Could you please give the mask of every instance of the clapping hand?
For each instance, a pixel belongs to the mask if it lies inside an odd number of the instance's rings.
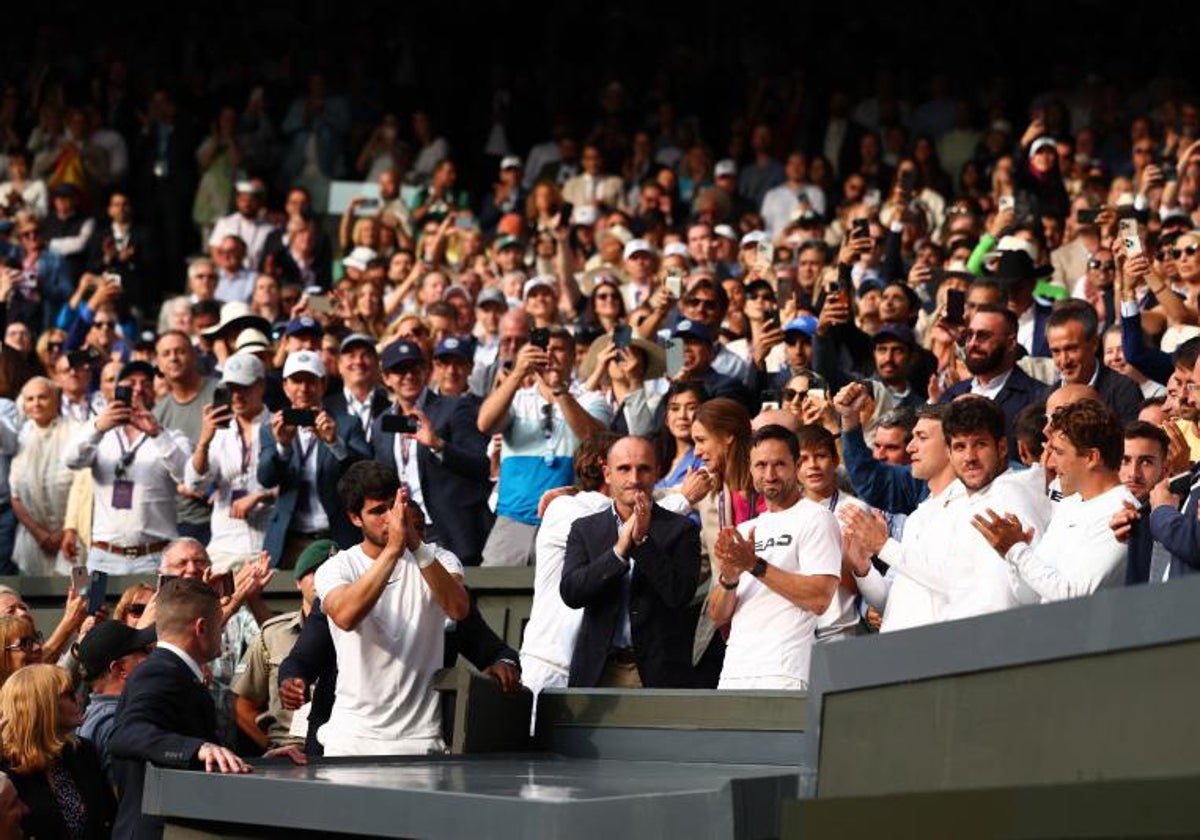
[[[971,522],[1001,557],[1005,557],[1012,547],[1023,542],[1028,544],[1032,542],[1034,534],[1033,528],[1025,529],[1018,517],[1010,513],[1002,517],[989,508],[985,513],[977,514]]]

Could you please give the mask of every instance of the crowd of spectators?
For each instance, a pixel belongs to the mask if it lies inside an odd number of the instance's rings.
[[[445,749],[433,672],[461,655],[509,692],[569,686],[806,690],[813,645],[1184,577],[1200,566],[1200,110],[1178,84],[1126,87],[1068,73],[1029,98],[1006,98],[1003,86],[960,91],[938,72],[906,91],[883,73],[858,96],[836,85],[818,107],[797,75],[764,76],[723,129],[689,112],[662,81],[643,93],[606,79],[593,114],[566,107],[533,126],[499,80],[481,155],[426,105],[392,108],[352,78],[280,69],[253,83],[245,69],[182,86],[138,74],[121,58],[55,64],[35,41],[28,75],[6,80],[0,115],[0,570],[9,575],[0,603],[0,836],[153,836],[162,826],[140,810],[144,763],[249,773],[248,758],[422,754]],[[484,623],[463,580],[465,566],[534,566],[534,606],[518,652]],[[20,591],[27,577],[60,577],[68,594],[61,622],[43,637]],[[277,577],[296,582],[301,608],[273,616],[262,590]],[[95,594],[126,573],[158,577],[123,591],[111,612]]]

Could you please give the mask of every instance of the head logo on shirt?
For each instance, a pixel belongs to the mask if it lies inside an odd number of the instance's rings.
[[[770,548],[779,547],[785,547],[791,545],[793,541],[793,536],[789,534],[784,534],[774,537],[770,537],[765,540],[755,541],[755,551],[760,552]]]

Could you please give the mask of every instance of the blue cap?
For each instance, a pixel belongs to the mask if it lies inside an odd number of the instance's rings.
[[[884,283],[880,279],[873,277],[863,278],[856,291],[857,297],[862,298],[871,291],[882,292],[885,287]]]
[[[693,338],[693,339],[711,344],[712,338],[710,331],[704,324],[687,319],[682,319],[676,325],[672,334],[675,337]]]
[[[450,356],[455,356],[470,361],[474,359],[474,341],[468,337],[448,336],[438,343],[433,354],[435,359]]]
[[[898,341],[911,348],[916,348],[917,342],[913,330],[907,325],[885,322],[877,330],[872,337],[872,346],[886,339]]]
[[[402,339],[387,346],[384,350],[381,357],[381,365],[383,370],[389,370],[406,363],[421,363],[425,361],[421,347],[413,341]]]
[[[800,332],[811,338],[815,335],[818,323],[818,319],[811,315],[801,315],[788,322],[784,329],[784,333],[793,332]]]
[[[323,329],[319,322],[308,316],[301,316],[290,321],[285,330],[285,336],[293,336],[305,332],[315,332],[318,337],[323,336]]]

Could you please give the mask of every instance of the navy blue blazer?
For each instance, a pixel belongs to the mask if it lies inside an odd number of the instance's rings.
[[[1200,520],[1197,509],[1200,504],[1200,487],[1193,486],[1181,511],[1166,505],[1157,506],[1150,512],[1148,529],[1153,540],[1162,544],[1172,555],[1169,575],[1171,579],[1200,572]],[[1139,568],[1144,565],[1148,574],[1148,560],[1139,560]],[[1131,541],[1131,563],[1133,550]]]
[[[1012,431],[1015,418],[1020,411],[1029,405],[1045,401],[1053,388],[1031,377],[1018,367],[1014,366],[1007,381],[994,400],[1004,413],[1008,444],[1008,458],[1015,459],[1017,455],[1017,443]],[[971,388],[971,380],[964,380],[943,391],[940,402],[946,403],[965,393],[969,393]]]
[[[329,519],[331,536],[342,549],[348,548],[361,540],[361,532],[349,522],[337,490],[337,483],[351,463],[371,457],[360,422],[354,416],[334,414],[338,438],[343,442],[346,451],[341,459],[337,458],[329,446],[318,440],[310,457],[317,457],[318,497]],[[279,496],[270,521],[264,543],[274,566],[279,564],[298,499],[304,472],[299,440],[294,441],[287,456],[279,455],[270,423],[263,423],[260,434],[261,449],[257,471],[258,480],[266,488],[279,487]]]
[[[204,742],[219,743],[216,709],[210,693],[178,655],[159,647],[129,677],[115,712],[114,726],[108,747],[118,791],[119,803],[113,836],[123,838],[160,838],[164,827],[161,818],[142,814],[142,798],[146,761],[165,767],[199,769],[197,754]]]
[[[427,390],[418,401],[417,408],[427,416],[445,446],[438,455],[413,440],[423,501],[431,522],[425,540],[437,543],[455,554],[466,565],[479,565],[482,561],[482,551],[495,518],[487,503],[491,487],[489,479],[490,465],[486,455],[487,440],[477,429],[477,418],[481,400],[472,394],[449,398]],[[401,469],[395,454],[395,433],[383,431],[380,417],[374,421],[371,438],[374,459]],[[391,405],[384,415],[395,415],[398,409]]]
[[[629,582],[628,602],[632,644],[641,680],[645,687],[674,688],[692,687],[695,679],[691,660],[696,616],[689,608],[699,579],[700,553],[699,529],[690,519],[653,505],[648,540],[632,549],[633,572]],[[614,553],[618,527],[611,507],[574,522],[568,537],[559,591],[566,606],[585,610],[571,663],[569,685],[573,687],[595,687],[600,681],[624,607],[623,594],[628,568]]]
[[[335,389],[331,387],[327,392],[323,400],[323,405],[326,411],[335,416],[348,415],[349,411],[343,387],[339,387]],[[377,386],[372,393],[370,405],[370,415],[372,423],[389,408],[391,401],[386,389]]]

